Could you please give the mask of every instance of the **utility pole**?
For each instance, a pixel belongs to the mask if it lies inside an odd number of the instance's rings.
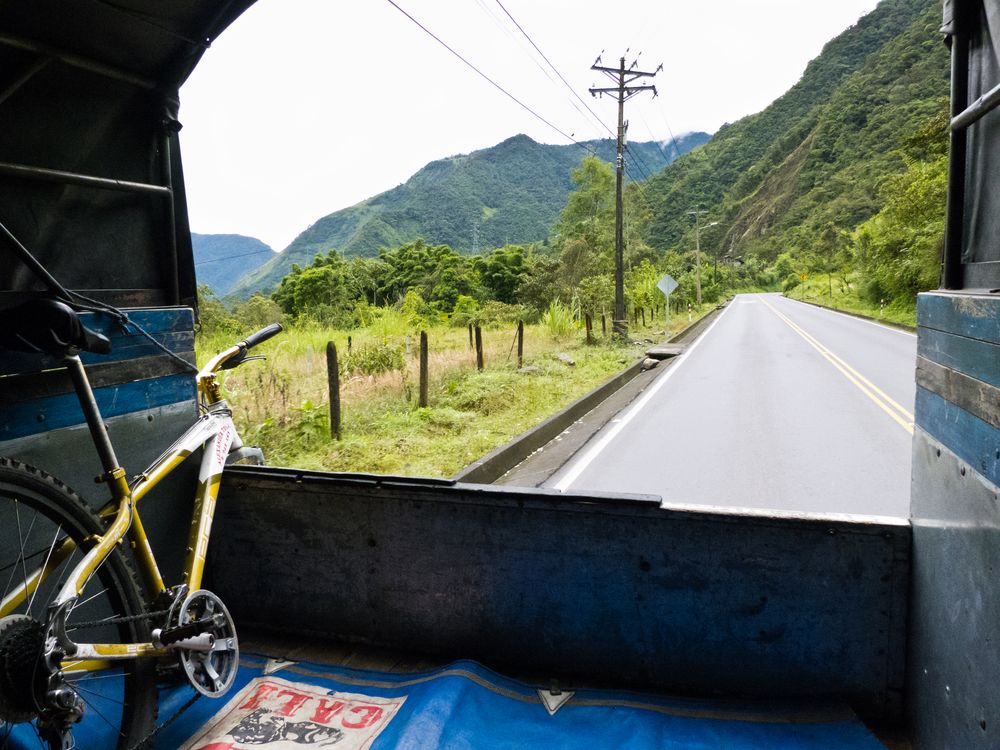
[[[613,87],[588,89],[593,96],[616,95],[618,103],[618,118],[616,172],[615,268],[615,296],[614,317],[612,328],[614,335],[621,337],[627,336],[628,324],[625,309],[623,282],[624,273],[623,200],[624,158],[625,139],[628,124],[624,117],[624,103],[633,96],[644,91],[651,90],[655,98],[657,93],[654,85],[629,85],[639,79],[653,77],[663,68],[662,64],[653,72],[636,71],[637,60],[627,70],[624,56],[620,58],[620,64],[618,68],[600,66],[600,55],[590,69],[604,73],[617,85]]]
[[[694,216],[696,233],[696,297],[697,303],[700,307],[702,303],[701,269],[700,248],[700,215],[707,214],[707,210],[696,210],[686,212]],[[718,222],[713,222],[705,227],[717,226]]]

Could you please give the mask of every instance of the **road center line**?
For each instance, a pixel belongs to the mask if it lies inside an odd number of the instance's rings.
[[[734,305],[732,301],[719,316],[669,368],[633,405],[631,409],[621,418],[593,445],[575,462],[554,488],[561,491],[567,490],[586,469],[618,435],[624,428],[648,403],[663,386],[690,358],[693,352]]]
[[[905,430],[912,435],[914,430],[913,426],[914,416],[865,377],[768,302],[762,299],[765,305],[778,317],[798,334],[847,378],[852,383],[884,411]]]

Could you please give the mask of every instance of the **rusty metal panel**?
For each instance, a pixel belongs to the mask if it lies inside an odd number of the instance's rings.
[[[913,505],[914,555],[910,658],[907,708],[917,749],[960,748],[964,750],[995,749],[999,746],[1000,710],[996,689],[1000,666],[1000,601],[996,571],[1000,569],[1000,514],[997,487],[984,480],[971,465],[919,428],[915,435]]]
[[[230,603],[238,622],[261,627],[370,643],[452,658],[474,658],[502,671],[529,672],[570,682],[701,693],[759,696],[833,696],[849,700],[860,712],[873,717],[896,717],[901,707],[910,540],[909,524],[897,519],[664,508],[655,497],[564,494],[554,491],[299,471],[237,467],[225,475],[209,559],[211,585]]]
[[[999,747],[1000,713],[996,687],[1000,674],[1000,586],[996,572],[1000,567],[1000,433],[996,412],[1000,335],[1000,300],[994,296],[933,293],[920,296],[918,303],[920,351],[937,365],[919,370],[913,462],[912,520],[913,530],[913,576],[907,698],[907,714],[916,749],[931,750],[942,748],[982,749]]]

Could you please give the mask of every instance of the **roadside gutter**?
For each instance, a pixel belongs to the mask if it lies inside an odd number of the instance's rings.
[[[523,461],[534,452],[549,443],[568,428],[626,385],[648,368],[647,358],[643,357],[547,419],[465,467],[452,477],[452,481],[486,484],[492,483]],[[675,344],[695,338],[724,307],[725,302],[709,312],[664,342],[666,344]]]

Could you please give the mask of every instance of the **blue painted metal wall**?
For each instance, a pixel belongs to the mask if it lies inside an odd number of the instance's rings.
[[[996,685],[1000,682],[1000,410],[1000,297],[987,294],[934,293],[921,295],[918,304],[919,332],[912,505],[913,545],[913,583],[907,701],[915,748],[926,750],[957,748],[972,750],[1000,747],[1000,702]]]
[[[909,523],[895,519],[661,509],[658,497],[565,494],[555,491],[237,466],[225,474],[209,557],[209,585],[227,601],[238,623],[362,642],[441,656],[478,659],[501,671],[559,678],[562,685],[622,685],[681,693],[768,696],[835,696],[869,716],[892,718],[901,715],[910,537]]]
[[[114,345],[111,354],[82,356],[119,458],[130,476],[145,469],[197,416],[195,378],[133,327],[122,329],[109,315],[86,313],[81,316],[87,326],[106,333]],[[55,359],[5,351],[0,358],[0,455],[13,457],[56,475],[96,507],[107,501],[107,486],[93,483],[101,468],[68,374]],[[191,460],[144,501],[143,516],[157,552],[178,547],[167,543],[186,534],[197,467]],[[193,364],[194,360],[194,320],[191,308],[128,309],[129,318],[149,332],[159,343]],[[167,573],[180,570],[183,549],[162,560]]]

